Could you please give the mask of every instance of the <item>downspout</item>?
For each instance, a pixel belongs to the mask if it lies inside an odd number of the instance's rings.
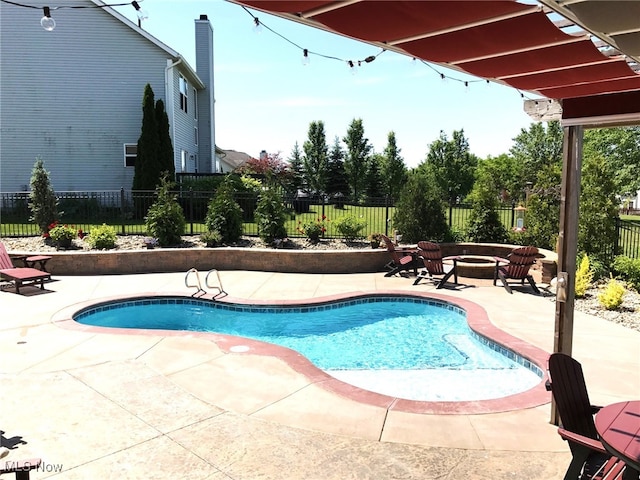
[[[179,56],[178,60],[172,63],[168,63],[172,60],[168,60],[167,65],[165,68],[165,98],[166,108],[171,108],[171,114],[170,118],[171,122],[171,135],[173,143],[174,149],[174,169],[176,164],[175,160],[176,152],[175,145],[176,141],[175,134],[175,118],[174,99],[172,94],[170,97],[170,93],[173,93],[173,85],[171,85],[171,90],[169,87],[169,71],[182,62],[183,58]]]

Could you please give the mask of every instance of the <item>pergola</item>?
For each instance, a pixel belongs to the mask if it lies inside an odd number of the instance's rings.
[[[529,92],[539,99],[524,101],[524,108],[534,120],[561,120],[564,130],[563,167],[558,252],[558,291],[556,302],[554,351],[572,354],[573,315],[583,128],[640,124],[640,1],[590,0],[525,0],[407,1],[349,0],[337,1],[315,0],[228,0],[234,3],[374,45],[378,47]]]

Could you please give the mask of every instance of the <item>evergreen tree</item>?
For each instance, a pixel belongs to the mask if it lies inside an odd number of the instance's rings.
[[[303,145],[304,152],[303,161],[303,169],[305,182],[309,190],[313,193],[320,194],[326,192],[327,183],[328,150],[323,121],[311,122],[308,131],[308,138]]]
[[[329,153],[327,193],[332,194],[340,194],[343,196],[348,196],[349,192],[349,187],[344,166],[344,159],[345,155],[340,143],[340,139],[336,136],[334,139],[334,143],[331,148]]]
[[[368,158],[372,150],[372,146],[364,135],[364,129],[362,119],[354,119],[351,123],[343,140],[347,147],[347,153],[345,161],[345,168],[350,187],[355,201],[365,193],[367,165]]]
[[[368,197],[379,197],[384,195],[383,181],[381,174],[381,170],[384,159],[383,155],[375,153],[369,157],[367,164],[365,192]]]
[[[154,93],[149,83],[145,87],[143,98],[143,116],[141,132],[137,145],[137,153],[133,183],[133,190],[155,190],[159,180],[161,170],[158,169],[158,163],[160,155],[160,144],[159,131],[155,108]]]
[[[438,242],[449,240],[450,233],[439,188],[434,178],[430,173],[417,172],[409,174],[408,179],[400,194],[393,219],[393,226],[403,235],[403,242],[414,243],[424,239]]]
[[[182,208],[179,204],[175,195],[169,191],[175,185],[168,177],[167,171],[160,177],[160,182],[155,190],[157,198],[148,211],[145,220],[145,224],[148,234],[158,239],[159,246],[167,246],[178,245],[181,241],[181,237],[184,233],[186,221]]]
[[[471,213],[468,220],[467,229],[467,240],[472,242],[479,243],[487,242],[492,243],[503,243],[507,241],[508,237],[508,233],[506,228],[502,223],[498,210],[498,205],[499,191],[493,183],[491,177],[483,173],[478,178],[470,195],[470,198],[473,205]]]
[[[38,226],[41,234],[45,234],[49,231],[49,226],[58,220],[59,213],[57,209],[58,201],[50,182],[49,173],[45,170],[43,160],[38,156],[32,170],[30,181],[29,207],[31,212],[31,220]]]
[[[175,178],[175,173],[174,152],[170,135],[170,129],[168,117],[162,99],[157,99],[155,106],[155,110],[156,120],[158,127],[159,147],[158,158],[156,167],[158,172],[158,180],[156,184],[158,183],[162,172],[168,172],[170,178]]]
[[[290,156],[288,160],[292,174],[292,188],[294,192],[300,189],[304,189],[303,159],[303,153],[300,148],[298,142],[296,142]]]
[[[388,135],[388,142],[384,154],[381,171],[385,194],[397,199],[406,181],[407,175],[407,169],[403,159],[400,155],[401,150],[397,147],[395,134],[392,130]]]

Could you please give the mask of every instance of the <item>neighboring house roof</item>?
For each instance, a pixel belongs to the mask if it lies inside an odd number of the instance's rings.
[[[94,4],[99,6],[114,17],[165,51],[173,59],[174,63],[179,61],[184,67],[191,83],[199,89],[204,89],[205,85],[183,56],[140,27],[139,27],[117,11],[110,7],[104,2],[100,0],[91,0]]]
[[[239,167],[245,163],[250,159],[254,157],[244,152],[240,152],[233,150],[226,150],[216,147],[216,154],[219,156],[220,160],[227,164],[232,170]]]

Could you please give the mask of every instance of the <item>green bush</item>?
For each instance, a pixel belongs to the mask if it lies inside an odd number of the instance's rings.
[[[240,206],[234,199],[234,187],[231,179],[224,181],[219,187],[215,195],[209,203],[205,220],[205,224],[209,232],[217,232],[220,237],[221,243],[233,243],[238,241],[242,234],[242,210]]]
[[[334,224],[336,229],[344,239],[345,242],[352,242],[358,239],[363,239],[365,236],[362,231],[366,228],[367,224],[366,221],[359,219],[352,215],[347,215],[336,220]]]
[[[450,234],[440,190],[433,176],[427,173],[411,173],[400,194],[393,219],[393,226],[402,236],[404,242],[413,243],[423,240],[429,240],[441,242],[449,238]]]
[[[268,244],[272,244],[277,240],[287,238],[287,232],[285,226],[288,216],[287,210],[283,202],[282,197],[279,192],[272,188],[267,188],[261,194],[258,201],[255,213],[255,217],[260,238]]]
[[[66,247],[70,246],[72,241],[77,235],[77,231],[75,227],[66,225],[58,224],[53,224],[52,228],[48,232],[49,238],[58,246]]]
[[[219,246],[223,244],[223,238],[221,234],[217,230],[213,230],[204,233],[200,235],[200,240],[205,243],[207,247],[215,247]]]
[[[637,291],[640,291],[640,259],[635,259],[625,256],[617,256],[614,260],[612,267],[617,276],[626,281],[629,286]]]
[[[103,223],[102,225],[91,229],[90,234],[87,238],[87,241],[92,249],[111,249],[115,248],[117,236],[116,233],[116,229],[112,226],[107,225]]]
[[[626,292],[624,285],[613,278],[611,278],[606,287],[598,296],[599,303],[607,310],[615,310],[622,304],[624,295]]]
[[[582,259],[576,273],[575,290],[575,297],[580,298],[584,297],[588,289],[591,285],[593,277],[593,272],[590,266],[588,255],[585,254]]]
[[[167,246],[178,245],[181,241],[181,237],[185,230],[186,222],[183,210],[177,201],[176,196],[170,193],[170,187],[174,184],[168,180],[166,172],[162,177],[160,185],[156,189],[157,198],[148,211],[145,220],[145,224],[148,234],[157,239],[160,246]]]

